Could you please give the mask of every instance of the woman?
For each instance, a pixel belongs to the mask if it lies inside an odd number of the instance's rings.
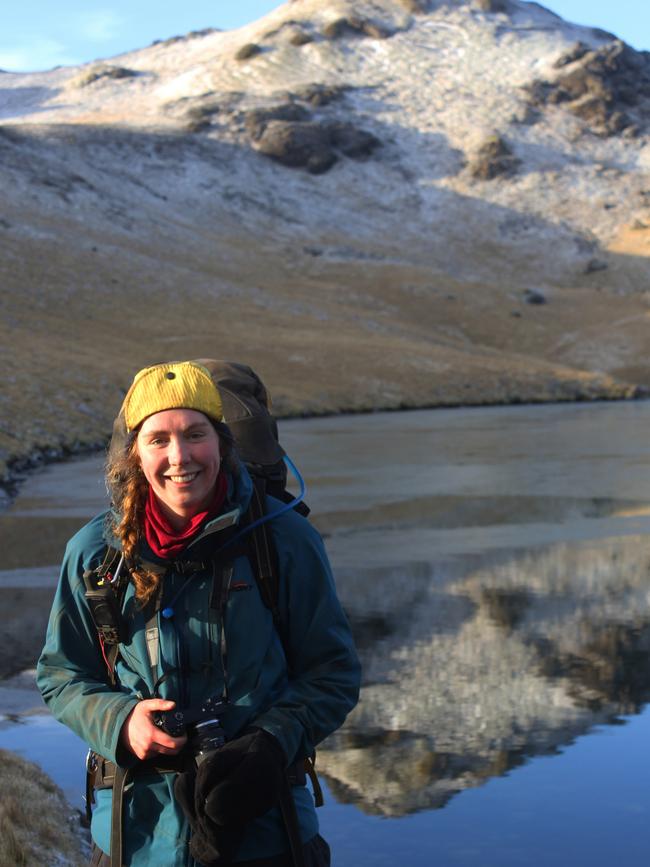
[[[38,670],[38,685],[54,716],[78,733],[93,750],[91,769],[97,787],[92,818],[93,864],[174,867],[240,864],[256,867],[329,864],[328,846],[319,835],[313,799],[299,770],[318,742],[339,726],[358,698],[359,667],[346,619],[339,604],[320,537],[303,517],[269,497],[266,506],[280,580],[278,605],[284,636],[261,598],[250,555],[249,504],[254,490],[249,475],[236,456],[223,416],[221,396],[206,368],[194,361],[150,366],[137,374],[117,418],[106,471],[113,509],[92,519],[68,544]],[[174,714],[185,714],[176,730]]]

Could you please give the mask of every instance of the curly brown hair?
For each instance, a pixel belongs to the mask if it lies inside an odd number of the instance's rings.
[[[142,470],[137,448],[137,429],[128,434],[122,449],[109,451],[105,469],[106,486],[111,497],[113,510],[111,529],[119,542],[135,588],[136,599],[141,607],[145,606],[158,590],[162,578],[161,574],[146,568],[139,557],[138,549],[144,534],[144,518],[149,486]],[[234,451],[232,434],[226,424],[209,419],[219,438],[222,465],[234,475],[238,473],[239,464]]]

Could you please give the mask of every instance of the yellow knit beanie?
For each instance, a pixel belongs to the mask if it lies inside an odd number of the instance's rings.
[[[208,370],[200,364],[192,361],[184,361],[159,364],[145,368],[136,375],[122,405],[122,410],[127,432],[134,430],[149,416],[168,409],[183,408],[197,410],[218,421],[223,421],[223,410],[221,398]]]

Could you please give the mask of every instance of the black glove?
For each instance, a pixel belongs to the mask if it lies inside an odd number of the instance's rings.
[[[208,819],[220,826],[227,827],[241,826],[263,815],[278,803],[286,764],[286,756],[278,740],[272,735],[260,728],[249,728],[239,737],[227,743],[202,762],[197,771],[195,790],[195,809],[200,819]]]
[[[175,797],[189,821],[192,831],[190,842],[190,851],[193,858],[204,867],[229,867],[243,835],[243,825],[227,827],[219,826],[204,815],[197,815],[195,803],[195,794],[197,770],[195,769],[178,775],[174,785]]]
[[[193,858],[206,867],[228,867],[241,841],[246,824],[269,810],[278,803],[286,761],[285,754],[277,739],[262,729],[248,728],[241,737],[228,742],[203,761],[197,769],[180,774],[175,781],[174,791],[176,798],[188,819],[192,829],[190,848]]]

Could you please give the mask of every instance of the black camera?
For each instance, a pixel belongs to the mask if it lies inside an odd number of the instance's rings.
[[[182,710],[160,711],[154,713],[152,719],[155,724],[172,737],[179,737],[187,733],[189,747],[199,764],[212,753],[224,745],[226,738],[225,733],[221,725],[221,719],[226,707],[226,702],[214,696],[207,699],[200,705]]]

